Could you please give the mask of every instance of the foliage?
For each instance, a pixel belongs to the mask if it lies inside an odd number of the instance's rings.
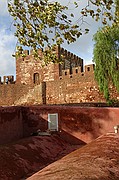
[[[110,98],[109,85],[112,84],[116,87],[119,92],[119,89],[119,49],[119,26],[117,23],[115,26],[115,24],[112,26],[106,26],[99,30],[94,36],[95,45],[94,46],[94,53],[93,51],[94,56],[93,61],[94,61],[96,66],[95,69],[95,77],[99,85],[101,91],[104,92],[104,95],[107,100],[111,99]]]
[[[16,31],[15,35],[18,39],[17,51],[16,55],[20,55],[23,51],[23,47],[26,46],[30,47],[33,49],[34,55],[35,57],[39,57],[38,56],[37,48],[43,48],[47,46],[49,47],[51,51],[54,46],[54,45],[58,45],[62,44],[66,39],[67,43],[71,43],[81,36],[83,32],[86,33],[90,30],[88,29],[82,30],[80,25],[84,22],[83,19],[85,17],[90,16],[96,20],[97,22],[101,16],[103,24],[107,24],[107,19],[112,20],[113,18],[110,10],[112,6],[113,2],[113,0],[87,0],[87,6],[82,9],[78,16],[78,21],[74,22],[73,24],[74,15],[73,13],[69,14],[68,13],[68,7],[66,6],[61,5],[59,2],[55,1],[51,2],[51,0],[8,0],[8,9],[10,13],[10,15],[14,17],[14,26],[16,27]],[[80,1],[78,0],[74,3],[74,7],[76,8],[80,7]],[[49,61],[49,58],[47,58],[46,65]],[[57,59],[54,57],[53,61]]]
[[[96,66],[95,69],[95,77],[99,85],[101,91],[103,92],[106,99],[106,100],[111,101],[110,96],[110,85],[113,85],[117,90],[119,92],[119,50],[119,0],[115,0],[116,7],[115,12],[115,19],[112,25],[110,27],[109,25],[104,27],[98,31],[97,32],[94,36],[95,45],[94,46],[94,50],[93,52],[94,56],[93,61],[94,61]]]

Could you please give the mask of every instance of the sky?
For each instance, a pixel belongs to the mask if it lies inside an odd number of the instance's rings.
[[[15,30],[13,26],[11,26],[12,24],[12,19],[9,14],[7,10],[7,0],[0,0],[0,76],[9,75],[14,75],[14,77],[16,73],[15,64],[15,58],[11,57],[13,56],[11,55],[15,53],[15,48],[17,40],[15,36],[14,35]],[[98,23],[89,17],[86,19],[86,23],[83,26],[90,29],[90,32],[87,34],[82,36],[74,43],[69,45],[65,44],[62,47],[75,54],[83,59],[84,59],[84,64],[90,64],[92,63],[93,55],[93,46],[94,42],[92,40],[94,34],[95,34],[99,27],[102,27],[102,24],[100,20]],[[82,0],[80,4],[80,8],[85,7],[87,0]],[[69,0],[56,0],[58,1],[65,4],[65,5],[68,4]],[[78,13],[79,13],[79,9],[78,9],[74,11],[75,13],[75,15],[74,19],[76,18]],[[70,4],[71,10],[69,11],[73,11],[74,10],[72,4]],[[70,0],[71,3],[74,0]]]

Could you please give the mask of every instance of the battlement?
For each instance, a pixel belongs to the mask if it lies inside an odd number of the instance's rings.
[[[95,68],[94,64],[83,65],[83,59],[70,52],[63,48],[58,46],[53,49],[53,53],[55,53],[60,62],[62,58],[62,63],[50,63],[46,66],[42,67],[41,61],[43,57],[43,50],[38,48],[38,51],[40,58],[36,60],[33,56],[33,51],[24,50],[25,57],[19,57],[16,61],[16,81],[14,81],[14,76],[10,75],[3,77],[3,82],[0,76],[0,82],[1,86],[0,93],[1,94],[0,105],[12,105],[31,104],[29,105],[38,104],[49,104],[76,103],[92,101],[92,102],[104,100],[99,94],[98,88],[95,82],[94,77],[94,68]]]
[[[77,78],[81,77],[85,76],[84,77],[89,75],[89,73],[92,74],[94,73],[94,66],[95,68],[94,64],[89,64],[91,65],[85,65],[84,67],[84,71],[82,71],[81,66],[75,67],[72,68],[72,72],[70,69],[62,69],[61,72],[62,70],[61,74],[63,74],[56,77],[58,78],[56,80],[57,80],[60,79],[58,80],[65,79],[63,80],[67,79],[65,80],[72,78]],[[14,81],[14,77],[13,75],[9,75],[7,76],[3,76],[3,81],[1,80],[2,78],[0,77],[0,84],[15,84],[16,81]],[[33,82],[30,84],[40,84],[42,81],[39,80],[39,73],[34,73],[33,76],[34,76],[33,78]],[[53,81],[55,81],[55,80],[54,78]],[[25,84],[24,82],[23,84]]]
[[[74,54],[70,52],[63,48],[60,48],[59,51],[60,51],[60,55],[64,55],[62,56],[68,59],[71,59],[77,61],[82,59],[78,56],[77,56]]]
[[[23,53],[24,54],[27,56],[33,55],[33,50],[24,50]],[[43,54],[43,50],[42,49],[38,49],[39,56],[41,54]]]
[[[58,54],[59,52],[62,56],[63,55],[68,58],[70,58],[76,60],[81,59],[81,58],[70,52],[63,48],[59,46],[55,46],[57,47],[54,47],[53,52],[54,53]],[[33,55],[33,50],[25,50],[24,49],[23,54],[25,54],[26,56]],[[38,53],[41,54],[43,54],[43,51],[45,51],[49,49],[47,46],[44,50],[42,49],[38,49]]]
[[[94,64],[89,64],[91,65],[85,65],[84,67],[84,71],[81,71],[81,66],[76,67],[72,68],[72,72],[71,74],[70,69],[62,70],[62,76],[59,76],[60,81],[62,79],[75,78],[84,77],[82,76],[86,77],[84,76],[89,76],[89,73],[91,75],[92,74],[93,75],[94,74],[94,70],[95,66]]]
[[[74,54],[59,46],[56,46],[55,48],[54,46],[53,53],[55,53],[58,59],[62,59],[62,61],[66,60],[67,59],[68,61],[72,61],[72,63],[75,62],[76,66],[82,65],[83,63],[83,59],[82,59],[78,56],[77,56]],[[25,62],[25,60],[29,61],[27,60],[31,61],[31,57],[33,60],[33,50],[25,50],[24,49],[23,54],[27,56],[23,58],[24,57],[19,57],[18,60],[24,60]],[[44,50],[42,49],[38,49],[38,53],[41,59],[43,58],[43,52],[47,50],[48,50],[47,46]]]
[[[80,74],[80,72],[83,72],[83,59],[82,59],[74,54],[59,46],[55,46],[57,47],[54,47],[53,51],[56,55],[60,62],[62,59],[62,63],[60,64],[55,63],[51,63],[46,66],[42,67],[43,51],[42,49],[38,49],[38,52],[40,57],[41,58],[36,60],[33,56],[33,51],[31,50],[32,51],[25,50],[24,53],[27,56],[25,57],[21,57],[16,60],[16,81],[17,83],[26,84],[32,84],[37,82],[37,84],[38,84],[45,81],[54,81],[58,79],[59,79],[60,76],[64,76],[64,74],[76,74]],[[45,48],[44,51],[48,50],[48,48]],[[74,69],[77,68],[76,70]]]
[[[48,64],[47,66],[43,67],[42,67],[40,59],[34,59],[33,54],[33,50],[24,50],[25,57],[19,57],[16,61],[16,83],[21,84],[39,84],[43,82],[50,81],[54,81],[64,79],[76,78],[84,76],[86,76],[86,74],[92,73],[93,75],[94,69],[94,64],[83,66],[83,59],[79,57],[65,49],[59,46],[55,46],[53,50],[53,53],[56,53],[57,57],[63,60],[61,64],[55,63]],[[3,81],[2,83],[0,77],[0,82],[3,84],[13,84],[15,83],[14,78],[14,76],[10,75],[12,76],[4,76]],[[43,49],[38,49],[38,52],[41,58],[43,58]],[[48,48],[45,48],[44,51],[48,50]]]
[[[1,76],[0,78],[0,84],[14,84],[15,83],[14,78],[14,76],[12,75],[6,75],[8,76],[3,76],[3,82]]]
[[[87,73],[94,72],[95,66],[94,64],[88,64],[90,65],[85,65],[84,68],[84,72]]]

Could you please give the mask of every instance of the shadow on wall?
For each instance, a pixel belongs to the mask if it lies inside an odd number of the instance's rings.
[[[58,133],[60,137],[61,138],[66,141],[66,142],[71,144],[72,145],[81,145],[82,146],[87,144],[83,141],[79,139],[74,136],[73,136],[69,133],[63,130],[59,131]]]
[[[109,131],[111,131],[112,127],[113,120],[112,117],[110,117],[108,108],[82,108],[76,109],[78,108],[73,108],[69,109],[69,107],[67,111],[67,109],[63,109],[60,115],[61,123],[61,129],[62,129],[68,132],[73,135],[76,134],[82,137],[84,136],[84,139],[81,140],[88,139],[92,140]],[[87,135],[87,139],[86,137]]]
[[[42,111],[39,111],[41,110],[36,108],[34,109],[35,108],[24,107],[22,110],[23,126],[23,136],[26,137],[30,135],[38,130],[45,131],[48,129],[48,121],[42,117],[42,113],[43,115]]]
[[[59,121],[59,130],[64,133],[65,132],[73,137],[73,136],[87,143],[95,139],[101,135],[106,133],[109,132],[114,132],[113,128],[115,124],[118,124],[118,120],[117,117],[119,116],[119,112],[117,108],[106,108],[102,107],[98,108],[94,107],[84,108],[76,106],[70,106],[72,107],[66,106],[35,106],[33,107],[24,107],[22,111],[23,117],[23,125],[24,133],[23,133],[25,137],[30,135],[32,133],[39,129],[42,131],[44,131],[48,130],[48,113],[58,113]]]
[[[23,125],[23,133],[24,137],[30,136],[32,134],[37,134],[37,130],[43,131],[47,131],[48,129],[48,114],[51,113],[51,114],[55,112],[56,113],[57,111],[59,119],[59,131],[57,132],[51,132],[51,134],[55,133],[57,134],[64,140],[72,145],[85,145],[86,143],[80,139],[80,137],[76,138],[73,134],[60,128],[63,121],[64,115],[61,121],[60,115],[61,113],[61,109],[56,107],[55,108],[49,107],[39,108],[41,107],[25,107],[22,109]],[[69,123],[69,122],[70,121],[66,122]],[[71,127],[72,129],[72,126]],[[61,129],[61,132],[60,130]]]
[[[91,108],[91,107],[87,108],[76,106],[47,106],[43,105],[45,106],[30,106],[24,107],[26,106],[18,107],[11,107],[1,108],[0,111],[1,116],[0,117],[0,138],[1,136],[0,142],[1,144],[5,143],[12,142],[21,138],[31,136],[32,133],[37,132],[37,130],[46,131],[48,130],[48,114],[51,113],[58,113],[59,132],[61,130],[60,134],[66,139],[67,139],[73,142],[76,141],[75,137],[76,138],[83,141],[87,143],[93,140],[101,135],[106,133],[109,132],[114,132],[114,131],[113,127],[118,124],[119,110],[118,108],[94,108],[96,107]]]

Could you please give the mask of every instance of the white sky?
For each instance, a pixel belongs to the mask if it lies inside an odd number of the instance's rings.
[[[14,27],[10,28],[12,21],[12,20],[8,12],[7,11],[7,0],[0,0],[0,76],[7,75],[15,75],[15,60],[12,56],[12,55],[15,51],[15,47],[17,40],[14,36]],[[95,34],[98,29],[98,28],[102,26],[101,22],[96,22],[89,17],[87,19],[86,17],[86,22],[88,22],[89,23],[84,25],[91,30],[90,31],[88,34],[84,35],[77,40],[78,41],[74,43],[69,45],[63,45],[63,47],[75,54],[79,56],[84,59],[84,63],[87,64],[88,64],[92,63],[93,53],[93,43],[92,39],[94,34]],[[80,3],[80,8],[85,7],[87,0],[82,0]],[[64,4],[68,4],[69,0],[56,0]],[[79,9],[75,10],[75,17],[78,17],[79,15]],[[70,7],[73,8],[72,4],[70,4]],[[73,2],[73,0],[70,0],[70,2]],[[72,8],[71,11],[73,11]]]
[[[15,45],[17,40],[16,40],[14,36],[14,32],[10,30],[10,27],[12,20],[10,17],[10,16],[7,11],[7,0],[0,0],[0,76],[7,75],[15,75],[15,60],[12,56],[13,53],[15,49]]]

